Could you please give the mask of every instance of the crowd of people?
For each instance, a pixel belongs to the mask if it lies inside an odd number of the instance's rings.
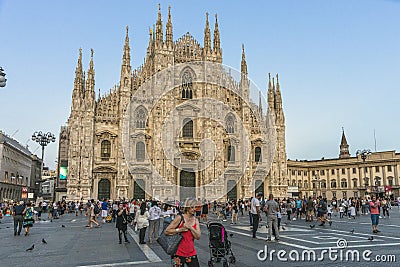
[[[248,218],[253,239],[257,239],[256,235],[261,221],[265,218],[268,230],[267,241],[275,237],[275,241],[279,241],[282,218],[287,221],[303,220],[311,223],[319,221],[319,226],[332,225],[332,215],[341,220],[345,218],[354,219],[360,216],[371,215],[372,233],[379,233],[378,225],[380,219],[389,217],[393,202],[388,198],[380,198],[375,196],[364,198],[334,199],[328,200],[322,196],[316,197],[276,198],[271,194],[265,199],[262,193],[257,193],[255,197],[222,202],[193,199],[186,203],[176,201],[167,203],[163,203],[155,200],[133,200],[120,199],[116,201],[112,201],[105,199],[97,201],[90,199],[86,202],[82,201],[63,201],[33,203],[29,202],[6,202],[0,203],[0,208],[3,215],[13,216],[14,224],[14,236],[20,236],[23,227],[25,231],[25,236],[30,235],[30,230],[37,220],[48,220],[52,221],[71,213],[75,216],[87,216],[87,228],[98,228],[107,222],[113,222],[118,231],[119,245],[124,239],[124,243],[130,243],[127,232],[128,226],[137,232],[140,245],[156,241],[163,230],[168,234],[183,233],[184,240],[173,259],[175,266],[183,266],[182,263],[192,263],[187,266],[199,266],[193,241],[200,238],[200,222],[208,223],[209,211],[214,213],[219,220],[226,223],[230,216],[230,224],[237,224],[240,220],[243,224]],[[309,227],[315,227],[314,223]]]

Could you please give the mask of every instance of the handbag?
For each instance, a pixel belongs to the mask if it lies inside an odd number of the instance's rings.
[[[163,249],[167,254],[172,256],[175,255],[176,252],[181,241],[183,237],[181,233],[179,233],[172,235],[166,235],[164,230],[161,234],[157,240],[157,241]],[[177,227],[181,224],[184,219],[183,220],[183,215],[179,215],[181,216],[181,220]]]

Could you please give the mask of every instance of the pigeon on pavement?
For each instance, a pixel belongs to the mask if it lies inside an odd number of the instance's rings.
[[[315,224],[311,225],[310,224],[310,228],[314,228],[315,226]]]
[[[42,242],[43,244],[47,244],[47,241],[43,238],[42,237]]]
[[[34,243],[30,248],[26,249],[26,251],[32,251],[34,248]]]
[[[370,241],[372,241],[374,239],[373,236],[371,236],[367,239]]]

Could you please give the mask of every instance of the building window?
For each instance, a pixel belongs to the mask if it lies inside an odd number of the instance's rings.
[[[301,177],[302,172],[300,169],[298,172],[299,177],[300,175]]]
[[[357,179],[353,179],[353,186],[355,189],[358,185],[357,184]]]
[[[368,173],[368,167],[364,167],[365,174],[366,173]]]
[[[333,199],[334,198],[336,198],[336,192],[332,192]]]
[[[299,189],[302,188],[302,181],[300,179],[298,182],[298,187]]]
[[[293,179],[292,182],[292,186],[295,187],[296,185],[296,180]]]
[[[316,187],[316,182],[312,182],[312,188],[315,189]]]
[[[306,171],[304,171],[304,176],[307,176],[308,174],[308,172]]]
[[[341,181],[341,187],[343,188],[347,188],[347,180],[343,179]]]
[[[365,186],[369,186],[369,179],[368,178],[364,178],[364,184]]]
[[[356,168],[352,168],[353,175],[354,174],[356,174]]]
[[[342,174],[344,175],[346,173],[344,168],[342,168]]]
[[[183,121],[183,125],[182,136],[185,137],[189,138],[193,138],[193,121],[189,118],[185,118]]]
[[[379,166],[375,166],[375,172],[379,172],[380,170]]]
[[[295,177],[295,170],[293,170],[291,172],[293,177],[294,175]]]
[[[315,176],[315,170],[312,171],[312,176]]]
[[[327,181],[323,180],[321,182],[321,188],[326,188],[327,186],[326,187],[326,182]]]
[[[192,77],[189,71],[185,71],[183,74],[182,79],[182,98],[185,99],[192,99],[193,95],[192,90]]]
[[[387,171],[390,172],[392,171],[392,166],[390,165],[387,166]]]
[[[331,183],[331,188],[336,188],[337,186],[336,180],[332,180]]]
[[[323,170],[321,170],[320,173],[321,175],[325,175],[325,171]]]
[[[335,170],[333,168],[331,171],[332,176],[333,175],[335,174]]]
[[[379,177],[375,177],[375,185],[377,186],[381,186],[381,179]]]
[[[232,115],[228,115],[227,119],[226,120],[226,132],[232,134],[235,132],[235,124],[234,117]]]
[[[144,161],[145,157],[145,146],[144,142],[140,142],[136,143],[136,160],[139,161]]]
[[[101,159],[104,160],[109,160],[111,152],[111,144],[109,140],[103,140],[101,143]]]
[[[344,191],[341,193],[343,194],[343,198],[347,198],[347,193],[348,192]]]
[[[308,188],[308,181],[306,181],[308,180],[304,181],[304,188]]]
[[[393,179],[389,178],[388,180],[388,184],[389,186],[393,186]]]
[[[354,197],[357,198],[358,196],[358,192],[355,191],[354,193]]]
[[[260,147],[256,147],[255,150],[255,161],[257,162],[261,162],[261,157],[262,159],[261,153],[261,149]]]
[[[147,115],[146,111],[143,107],[139,107],[136,112],[135,116],[136,128],[142,129],[146,127],[146,119]]]
[[[8,171],[5,171],[5,182],[8,183]]]
[[[229,147],[228,145],[228,161],[230,162],[234,162],[235,160],[235,147],[230,145]]]

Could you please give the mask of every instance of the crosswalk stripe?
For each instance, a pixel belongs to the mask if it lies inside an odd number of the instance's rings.
[[[138,245],[139,247],[151,263],[152,262],[160,262],[162,261],[152,249],[146,244],[139,244],[139,239],[138,237],[130,227],[128,227],[128,232],[129,234]]]

